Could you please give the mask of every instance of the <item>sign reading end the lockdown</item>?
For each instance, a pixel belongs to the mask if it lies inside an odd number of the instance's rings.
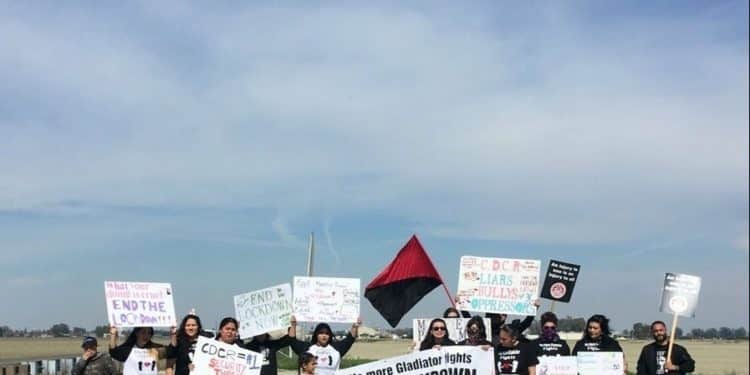
[[[240,324],[239,329],[240,337],[244,339],[274,330],[285,328],[289,326],[292,313],[292,294],[291,285],[287,283],[235,296],[234,300],[236,316]]]
[[[555,260],[550,260],[545,279],[540,296],[543,298],[567,303],[571,299],[574,287],[578,277],[580,266],[575,264],[567,263]]]
[[[694,317],[700,291],[701,283],[701,277],[683,274],[666,273],[662,295],[660,308],[660,312],[663,312],[688,317]]]
[[[171,283],[104,281],[108,318],[110,325],[120,327],[136,327],[141,326],[164,327],[171,327],[177,325],[175,314]]]
[[[521,315],[535,315],[537,309],[533,302],[538,297],[540,261],[536,260],[495,258],[488,258],[472,256],[462,256],[460,260],[460,266],[456,308],[460,310]]]

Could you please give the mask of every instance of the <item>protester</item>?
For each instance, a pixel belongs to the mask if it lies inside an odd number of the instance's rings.
[[[421,351],[435,348],[438,349],[442,346],[452,346],[457,344],[449,338],[446,322],[443,319],[437,318],[431,321],[429,325],[429,329],[425,337],[421,342],[419,350]]]
[[[485,317],[490,319],[490,324],[492,336],[491,339],[493,347],[499,345],[499,339],[500,327],[506,324],[507,314],[491,313],[486,313]],[[518,333],[518,338],[521,343],[528,343],[529,341],[523,334],[524,331],[530,327],[534,319],[534,315],[528,315],[523,320],[515,319],[508,325],[511,327]],[[539,300],[537,299],[533,301],[533,305],[539,308],[540,304]]]
[[[486,328],[484,324],[483,318],[479,316],[474,316],[467,322],[466,327],[466,332],[467,338],[459,342],[458,345],[476,346],[480,346],[484,349],[489,349],[491,342],[487,340],[486,333]]]
[[[317,362],[317,358],[310,353],[305,352],[300,355],[299,360],[299,372],[304,375],[314,375],[316,370]]]
[[[570,356],[570,349],[566,341],[561,339],[557,333],[558,318],[553,312],[545,312],[540,318],[542,330],[540,336],[531,342],[532,347],[536,349],[537,356]]]
[[[611,333],[609,326],[609,319],[603,315],[597,314],[589,318],[586,325],[586,330],[583,335],[582,339],[577,342],[573,348],[572,355],[576,355],[580,352],[623,352],[623,370],[625,374],[627,370],[627,362],[625,359],[625,354],[618,342],[610,337]]]
[[[166,347],[160,344],[155,343],[151,340],[153,336],[154,331],[152,327],[135,327],[123,344],[117,346],[118,336],[118,329],[114,326],[110,328],[109,353],[112,358],[123,363],[122,375],[158,375],[158,360],[166,357]]]
[[[88,336],[83,339],[82,345],[83,353],[80,360],[76,362],[71,375],[116,375],[117,373],[113,362],[111,358],[108,354],[99,352],[97,350],[98,344],[96,338]]]
[[[238,324],[237,320],[231,317],[225,317],[220,321],[219,328],[218,332],[216,334],[215,339],[226,344],[232,345],[243,346],[241,341],[238,337]]]
[[[667,355],[669,341],[666,324],[661,321],[656,321],[651,324],[651,332],[655,341],[644,346],[639,357],[637,365],[637,375],[649,375],[674,374],[681,375],[695,371],[695,362],[684,347],[673,343],[672,348],[671,356],[668,360]]]
[[[344,339],[340,341],[336,340],[330,327],[327,323],[319,323],[315,328],[313,332],[311,342],[304,342],[292,337],[292,350],[299,356],[306,352],[311,354],[317,358],[317,363],[315,371],[315,375],[334,375],[340,365],[341,359],[350,349],[358,335],[358,328],[361,324],[361,319],[354,323]],[[292,320],[291,325],[290,333],[296,331],[296,321]]]
[[[458,310],[454,307],[449,307],[444,311],[443,316],[443,318],[470,318],[471,316],[469,312],[465,311],[460,311]]]
[[[287,334],[278,339],[272,339],[268,333],[254,336],[251,341],[245,344],[246,349],[259,353],[263,356],[261,371],[260,375],[275,375],[278,373],[278,369],[276,353],[281,349],[292,344],[294,340],[291,338],[296,336],[296,321],[294,317],[292,317],[290,322],[294,322],[295,329],[290,328]]]
[[[495,353],[495,361],[498,374],[536,375],[536,366],[538,362],[535,350],[528,344],[523,343],[519,341],[519,333],[512,327],[508,325],[503,325],[499,331],[499,345],[496,346]]]
[[[169,346],[167,348],[167,375],[174,371],[174,375],[189,375],[189,373],[194,367],[192,363],[196,344],[199,336],[210,337],[210,333],[204,332],[200,318],[194,314],[188,314],[183,318],[179,327],[175,332],[172,332]]]

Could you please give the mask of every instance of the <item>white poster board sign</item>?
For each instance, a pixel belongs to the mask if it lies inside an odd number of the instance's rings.
[[[120,327],[136,327],[140,326],[163,327],[177,326],[171,284],[167,283],[135,282],[106,281],[104,282],[108,319],[110,325]]]
[[[573,356],[538,356],[539,363],[536,367],[536,371],[537,375],[578,375],[577,357]]]
[[[578,368],[579,375],[624,375],[624,367],[623,352],[578,352],[577,354]]]
[[[457,309],[462,310],[520,315],[536,315],[536,306],[532,303],[537,299],[539,286],[540,260],[493,258],[470,256],[461,256],[457,298]]]
[[[263,358],[261,354],[248,350],[240,348],[239,346],[227,344],[214,339],[199,336],[197,343],[196,343],[194,356],[192,361],[194,368],[189,375],[259,375],[261,370]]]
[[[292,313],[292,294],[291,285],[287,283],[263,289],[234,296],[234,301],[236,317],[239,322],[239,332],[242,339],[248,338],[271,331],[280,329],[284,329],[290,326],[290,320]]]
[[[457,343],[467,338],[466,331],[466,325],[471,318],[442,318],[446,323],[448,338],[449,338]],[[434,318],[424,319],[425,318],[413,319],[413,340],[416,345],[415,347],[415,351],[419,351],[419,346],[426,336],[428,332],[430,323]],[[491,334],[490,321],[487,317],[483,319],[487,341],[491,341]]]
[[[356,322],[360,315],[360,279],[352,278],[301,277],[294,277],[294,288],[293,303],[294,315],[297,321],[310,322],[351,323]]]
[[[359,366],[338,370],[335,375],[414,375],[437,374],[493,374],[494,368],[494,353],[492,348],[486,351],[474,346],[446,346],[438,350],[432,349],[364,364]]]

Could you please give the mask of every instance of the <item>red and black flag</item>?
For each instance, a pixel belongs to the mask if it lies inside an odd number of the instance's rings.
[[[426,295],[435,288],[443,283],[442,279],[424,249],[414,234],[388,266],[370,282],[365,289],[365,296],[373,306],[388,322],[394,329],[404,315]]]

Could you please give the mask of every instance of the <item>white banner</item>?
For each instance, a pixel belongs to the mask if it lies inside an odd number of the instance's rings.
[[[447,328],[447,333],[449,338],[457,343],[467,338],[466,333],[466,325],[471,318],[441,318],[445,321]],[[430,318],[431,319],[413,319],[413,340],[416,344],[415,351],[419,351],[419,345],[427,335],[430,322],[434,319]],[[490,320],[487,318],[483,318],[487,340],[491,342],[491,335]]]
[[[337,371],[335,375],[414,375],[437,374],[492,374],[494,370],[494,355],[492,347],[486,351],[478,347],[472,346],[447,346],[440,349],[432,349],[370,363]]]
[[[580,375],[624,375],[624,369],[623,352],[577,352],[578,371]]]
[[[294,277],[294,315],[297,321],[312,322],[347,323],[352,323],[358,320],[360,313],[360,279],[346,278],[302,277]]]
[[[171,284],[167,283],[104,281],[108,320],[110,325],[120,327],[136,327],[140,326],[163,327],[177,326]]]
[[[493,258],[487,258],[471,256],[462,256],[460,262],[459,280],[457,295],[457,309],[462,310],[520,315],[536,315],[536,306],[532,303],[537,299],[539,286],[540,260]]]
[[[578,375],[577,357],[573,356],[538,356],[539,363],[536,367],[536,375]]]
[[[194,356],[192,361],[194,368],[189,375],[259,375],[261,370],[263,358],[261,354],[241,348],[235,345],[231,345],[209,338],[200,335],[196,344]]]
[[[236,317],[240,325],[239,329],[240,337],[244,339],[275,330],[289,328],[292,311],[292,296],[291,285],[287,283],[235,296],[234,301]]]

